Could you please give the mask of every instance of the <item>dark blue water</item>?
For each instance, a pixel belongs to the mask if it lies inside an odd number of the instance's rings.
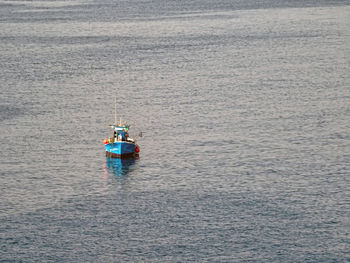
[[[0,258],[0,262],[350,262],[350,62],[350,7],[348,1],[191,1],[0,1]],[[103,139],[111,134],[108,125],[114,121],[114,96],[118,98],[118,113],[136,127],[135,132],[144,131],[140,140],[141,152],[139,159],[123,160],[105,158]]]

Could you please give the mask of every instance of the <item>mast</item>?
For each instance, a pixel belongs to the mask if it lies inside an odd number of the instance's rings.
[[[115,125],[117,125],[117,97],[115,97]]]

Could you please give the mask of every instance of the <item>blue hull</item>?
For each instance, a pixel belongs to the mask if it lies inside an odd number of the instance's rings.
[[[109,143],[105,145],[106,154],[108,157],[119,158],[131,157],[134,156],[136,147],[135,143],[123,141],[119,141],[121,142]]]

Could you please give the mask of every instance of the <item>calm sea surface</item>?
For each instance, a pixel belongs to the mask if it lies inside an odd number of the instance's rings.
[[[350,262],[350,6],[348,1],[284,1],[280,0],[168,1],[159,0],[141,1],[84,0],[52,1],[0,1],[0,262]],[[139,159],[123,160],[105,158],[103,139],[111,134],[108,124],[114,121],[114,96],[118,97],[118,113],[145,135],[139,141],[141,152]]]

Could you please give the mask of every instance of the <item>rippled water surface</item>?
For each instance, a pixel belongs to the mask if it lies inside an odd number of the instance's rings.
[[[253,1],[127,1],[0,1],[0,201],[0,262],[336,262],[349,262],[350,232],[350,69],[350,7],[348,1],[281,1],[275,0]],[[126,160],[105,158],[103,139],[111,133],[108,126],[114,119],[114,96],[118,98],[118,113],[145,135],[139,141],[141,152],[139,158]]]

